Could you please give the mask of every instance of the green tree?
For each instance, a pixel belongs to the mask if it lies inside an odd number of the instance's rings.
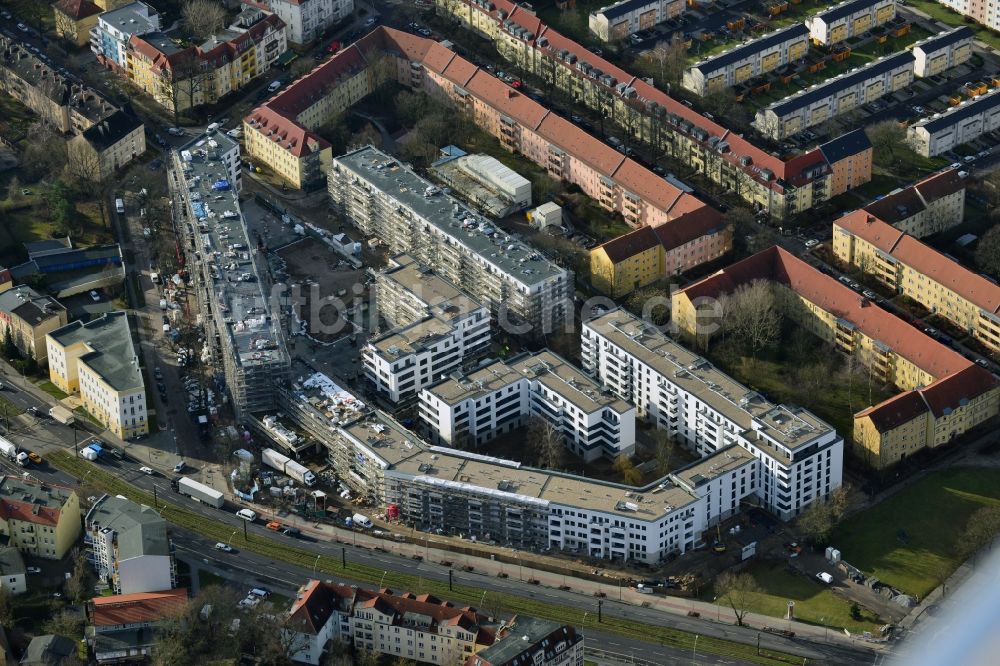
[[[44,197],[48,210],[50,219],[55,223],[60,230],[70,231],[76,217],[76,211],[71,190],[60,180],[56,180],[46,189]]]
[[[894,119],[888,119],[866,127],[865,131],[873,148],[873,158],[876,163],[883,166],[890,166],[896,164],[898,156],[902,154],[901,148],[906,147],[906,130]]]
[[[6,327],[1,348],[0,351],[6,360],[12,360],[19,357],[19,352],[13,341],[12,335],[10,327]]]

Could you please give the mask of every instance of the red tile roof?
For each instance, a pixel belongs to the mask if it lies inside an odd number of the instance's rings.
[[[52,527],[57,527],[63,504],[73,491],[67,487],[54,484],[41,484],[30,480],[13,477],[3,476],[0,479],[0,517],[4,520],[17,520]]]
[[[335,610],[344,609],[344,605],[355,597],[355,589],[348,586],[314,580],[309,580],[302,592],[295,600],[289,612],[289,625],[302,633],[317,634],[327,622],[330,616]]]
[[[515,120],[532,130],[536,129],[549,112],[538,103],[502,82],[487,72],[479,69],[464,88],[493,108]]]
[[[90,603],[90,622],[96,626],[113,626],[154,622],[177,612],[184,608],[187,602],[187,589],[181,588],[159,592],[139,593],[94,598]]]
[[[556,114],[550,113],[545,118],[537,130],[540,135],[566,152],[602,174],[609,177],[626,159],[624,155]]]
[[[658,245],[662,246],[667,252],[671,251],[703,236],[721,229],[723,225],[721,213],[710,207],[703,205],[696,210],[686,213],[668,222],[652,227],[645,226],[606,242],[595,249],[603,249],[612,262],[617,263]]]
[[[900,189],[866,205],[863,209],[890,224],[895,224],[922,211],[932,202],[965,189],[965,179],[958,177],[958,169],[948,169],[935,174],[911,186]]]
[[[890,398],[874,406],[868,408],[857,413],[858,418],[868,416],[878,432],[882,433],[890,431],[927,413],[928,409],[923,397],[916,391],[906,391]]]
[[[265,137],[278,143],[296,157],[301,157],[324,149],[330,146],[329,142],[318,135],[307,130],[302,126],[265,105],[254,110],[244,121],[260,131]]]
[[[86,0],[61,0],[53,5],[54,9],[71,18],[77,21],[87,17],[102,13],[104,10],[95,4]]]
[[[594,250],[603,250],[613,263],[618,263],[656,246],[660,242],[652,228],[653,227],[644,226],[606,242]]]
[[[926,276],[982,309],[995,314],[1000,312],[1000,286],[964,266],[863,210],[853,212],[835,221],[836,225],[867,241],[917,272]]]
[[[345,76],[351,76],[365,68],[367,64],[358,45],[353,44],[294,82],[280,94],[265,103],[265,106],[292,119],[314,104],[328,93],[332,83]]]

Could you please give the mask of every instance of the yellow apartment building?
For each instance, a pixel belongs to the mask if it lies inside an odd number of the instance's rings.
[[[129,439],[149,432],[144,380],[135,351],[127,315],[123,312],[110,312],[85,324],[78,320],[48,334],[47,340],[50,380],[65,393],[79,395],[86,410],[103,425],[122,439]]]
[[[10,335],[13,343],[21,354],[34,359],[40,365],[44,366],[47,361],[46,334],[68,323],[66,308],[51,296],[39,294],[29,286],[21,285],[0,292],[0,336]]]
[[[0,535],[7,537],[10,545],[17,548],[21,553],[51,560],[61,560],[77,542],[82,530],[79,500],[73,489],[59,485],[10,476],[1,476],[0,481]]]

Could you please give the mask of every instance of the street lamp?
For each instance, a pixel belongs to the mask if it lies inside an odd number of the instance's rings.
[[[321,557],[321,554],[320,554],[316,556],[316,557],[313,568],[313,576],[315,579],[318,563]]]
[[[234,530],[227,541],[227,546],[231,546],[231,542],[233,538],[239,530]]]
[[[699,635],[696,634],[695,637],[692,654],[692,664],[696,664],[696,651]]]
[[[384,579],[387,574],[387,570],[384,570],[382,577],[381,576],[379,584],[379,588],[381,591],[384,580]]]

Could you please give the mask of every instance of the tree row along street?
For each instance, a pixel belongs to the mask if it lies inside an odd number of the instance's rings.
[[[288,563],[319,574],[339,574],[354,581],[377,584],[394,589],[416,589],[455,601],[511,613],[524,614],[571,623],[582,627],[594,624],[598,614],[598,601],[603,601],[601,630],[645,643],[691,650],[696,646],[699,651],[760,664],[800,663],[803,658],[822,663],[848,663],[871,657],[868,651],[836,646],[822,646],[761,633],[753,629],[732,627],[703,623],[706,634],[721,633],[731,640],[660,626],[667,619],[661,611],[596,598],[588,610],[554,604],[553,600],[572,601],[572,593],[530,586],[530,584],[456,571],[426,562],[407,562],[384,551],[386,558],[376,558],[376,566],[358,563],[365,551],[348,545],[326,542],[313,543],[310,550],[278,542],[273,536],[218,521],[187,508],[163,500],[163,492],[156,494],[144,491],[95,465],[62,451],[49,452],[49,463],[64,472],[102,491],[156,507],[167,521],[214,542],[229,543],[236,548]],[[524,588],[523,592],[513,593],[518,586]],[[793,650],[796,655],[781,650]]]

